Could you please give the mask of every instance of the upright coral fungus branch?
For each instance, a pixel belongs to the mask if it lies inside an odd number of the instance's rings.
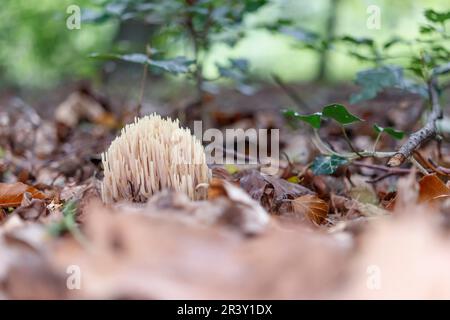
[[[121,200],[144,202],[157,191],[164,189],[171,189],[185,193],[193,200],[206,198],[206,191],[202,189],[196,190],[196,185],[208,183],[211,173],[206,163],[206,157],[202,144],[191,133],[189,129],[180,128],[178,120],[163,119],[161,116],[153,114],[139,119],[123,128],[120,135],[111,144],[109,148],[102,156],[104,171],[104,178],[101,186],[102,198],[105,203],[109,203]]]

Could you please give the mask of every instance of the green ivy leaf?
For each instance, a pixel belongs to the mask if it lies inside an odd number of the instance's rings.
[[[348,163],[348,159],[334,155],[330,156],[320,156],[316,157],[312,164],[311,168],[315,176],[316,175],[330,175],[332,174],[341,166]]]
[[[356,122],[364,121],[363,120],[352,114],[342,105],[338,104],[330,104],[332,105],[325,106],[322,111],[322,115],[329,118],[333,119],[343,125],[350,124]]]
[[[283,114],[286,118],[293,119],[297,119],[307,123],[312,127],[316,129],[319,129],[321,125],[321,121],[322,113],[318,112],[310,115],[302,115],[292,110],[285,110],[284,109]]]
[[[400,130],[396,130],[396,129],[390,127],[386,128],[381,127],[376,124],[374,124],[373,127],[376,132],[379,133],[385,132],[386,133],[395,139],[400,140],[404,137],[404,132]]]

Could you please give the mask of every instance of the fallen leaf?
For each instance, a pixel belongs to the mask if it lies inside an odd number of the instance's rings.
[[[397,193],[395,197],[390,202],[386,207],[389,210],[394,208],[398,212],[405,212],[403,209],[417,204],[419,195],[419,185],[416,179],[416,172],[414,168],[409,175],[399,178],[397,184]]]
[[[376,194],[372,185],[366,182],[367,179],[364,177],[356,174],[351,176],[351,180],[353,184],[350,187],[349,195],[353,198],[357,200],[362,203],[374,204],[375,205],[379,203],[378,198]]]
[[[388,211],[379,207],[379,206],[369,203],[364,203],[352,198],[349,198],[333,194],[332,193],[331,200],[334,210],[337,210],[341,212],[345,212],[347,217],[351,215],[356,213],[358,216],[371,217],[381,216],[385,216],[390,215]]]
[[[308,194],[314,194],[311,190],[298,184],[293,183],[275,176],[265,175],[256,170],[245,170],[236,175],[239,180],[240,185],[251,197],[259,202],[264,208],[270,212],[278,212],[285,199],[294,199],[297,197]]]
[[[450,196],[450,188],[447,187],[442,180],[437,177],[436,174],[429,174],[420,179],[419,184],[419,197],[418,199],[419,203],[427,202],[448,197]]]
[[[20,205],[22,201],[24,193],[26,192],[30,193],[32,198],[41,199],[45,199],[46,197],[42,192],[33,187],[20,182],[14,183],[0,183],[0,207],[15,207]]]
[[[75,92],[67,96],[69,97],[58,106],[55,112],[55,118],[57,122],[61,123],[70,128],[75,128],[82,119],[86,119],[94,123],[113,128],[117,127],[118,123],[116,118],[103,107],[102,104],[93,97],[82,92]]]
[[[449,239],[427,214],[430,208],[414,206],[409,208],[407,215],[400,215],[393,219],[375,220],[359,240],[361,248],[351,262],[351,267],[347,270],[350,277],[342,288],[331,298],[346,299],[446,299],[450,299],[450,275],[448,271],[450,264]]]
[[[339,287],[342,277],[342,268],[348,261],[347,250],[328,235],[307,233],[301,225],[293,232],[271,227],[263,236],[250,239],[244,238],[217,226],[206,228],[197,224],[186,224],[161,214],[147,214],[147,210],[133,211],[105,207],[99,203],[93,203],[87,208],[85,230],[90,243],[89,250],[84,250],[67,236],[52,252],[53,269],[66,276],[67,266],[74,264],[80,267],[83,273],[82,290],[65,290],[73,298],[92,298],[201,299],[269,299],[318,298]]]
[[[317,224],[322,224],[326,220],[328,213],[329,206],[325,201],[319,198],[315,195],[305,195],[295,199],[291,201],[293,209],[296,214],[300,214],[306,217],[311,221]]]
[[[52,123],[48,121],[45,121],[36,129],[35,136],[34,152],[38,157],[43,158],[47,157],[54,153],[57,147],[58,142],[57,131],[56,126]]]
[[[212,178],[209,183],[207,194],[207,198],[210,200],[226,195],[225,189],[223,187],[223,181],[225,180],[218,178]]]
[[[20,216],[24,220],[36,220],[47,212],[46,203],[41,199],[33,199],[31,194],[29,192],[25,192],[20,206],[13,212]]]
[[[216,179],[212,179],[208,191],[208,199],[217,201],[224,197],[230,200],[226,205],[222,204],[222,206],[226,208],[220,219],[232,224],[236,224],[242,228],[245,233],[251,234],[260,233],[267,225],[269,221],[269,215],[260,204],[250,197],[244,190],[225,180]]]

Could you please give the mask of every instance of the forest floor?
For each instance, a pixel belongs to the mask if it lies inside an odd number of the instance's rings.
[[[291,130],[279,110],[294,103],[278,88],[267,88],[251,97],[226,92],[210,99],[206,106],[210,112],[212,126],[216,128],[281,128],[282,170],[279,176],[264,176],[255,166],[214,166],[208,200],[193,202],[181,193],[165,191],[155,195],[145,204],[123,202],[113,205],[103,205],[99,192],[99,185],[102,178],[101,156],[124,123],[130,123],[135,115],[132,109],[123,107],[123,102],[85,89],[56,95],[35,103],[11,95],[0,98],[0,298],[71,299],[90,298],[203,299],[281,299],[450,298],[450,189],[446,183],[449,176],[450,154],[444,135],[442,143],[431,141],[421,148],[422,165],[431,174],[425,175],[409,164],[393,169],[386,166],[387,159],[364,158],[343,166],[332,175],[313,175],[309,165],[319,153],[306,126]],[[371,123],[410,132],[418,129],[424,105],[417,97],[398,92],[385,93],[369,103],[348,106],[347,98],[354,88],[349,86],[325,87],[304,85],[297,87],[311,113],[332,102],[340,102],[365,121],[349,128],[348,134],[355,147],[366,150],[376,139]],[[320,136],[336,150],[349,150],[339,127],[329,123],[320,130]],[[396,150],[400,143],[386,135],[377,144],[378,150]],[[144,104],[144,113],[164,110],[163,115],[173,114],[166,104]]]

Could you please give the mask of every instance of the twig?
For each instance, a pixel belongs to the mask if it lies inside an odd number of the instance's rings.
[[[377,136],[373,145],[373,149],[372,149],[375,154],[376,150],[376,149],[382,134],[382,131],[380,131],[377,135]]]
[[[322,154],[327,155],[334,155],[339,157],[346,158],[349,160],[354,160],[363,157],[387,158],[392,157],[396,152],[384,152],[376,151],[378,152],[368,151],[358,151],[359,154],[351,152],[341,153],[335,151],[328,147],[325,142],[321,139],[317,129],[314,129],[314,133],[313,142],[317,148]]]
[[[272,77],[274,81],[301,109],[303,109],[308,112],[313,112],[307,103],[291,88],[285,83],[284,82],[278,75],[272,74]]]
[[[142,107],[145,88],[147,78],[148,68],[148,64],[144,62],[143,71],[141,82],[140,92],[139,96],[138,105],[136,111],[136,115],[138,118],[141,114],[141,111]],[[151,49],[148,45],[146,48],[146,54],[149,59],[150,59]]]
[[[138,104],[136,111],[136,116],[140,117],[141,113],[142,106],[144,93],[147,75],[148,67],[147,63],[145,63],[143,67],[143,73],[141,81],[141,85],[139,97]]]
[[[363,162],[357,161],[353,161],[352,164],[356,166],[368,168],[370,169],[384,171],[396,174],[410,173],[411,170],[407,168],[396,168],[388,167],[383,165],[369,164]]]
[[[418,169],[422,174],[427,175],[430,173],[413,157],[415,156],[411,156],[410,159],[411,163],[418,168]]]
[[[418,151],[414,151],[414,156],[417,157],[420,162],[425,165],[432,170],[440,175],[446,176],[450,175],[448,173],[442,170],[435,165],[431,160],[432,159],[425,159]]]
[[[412,155],[413,151],[417,149],[424,142],[431,138],[435,137],[437,133],[436,121],[444,116],[439,102],[437,80],[438,75],[446,73],[450,71],[450,64],[447,64],[434,69],[430,78],[427,83],[430,101],[432,108],[431,112],[424,127],[412,134],[409,138],[406,143],[404,143],[394,156],[388,161],[388,166],[396,167],[401,165],[404,161]]]
[[[368,183],[376,183],[389,177],[395,175],[401,175],[408,174],[412,171],[411,170],[406,168],[396,168],[388,167],[383,165],[369,164],[362,162],[358,161],[354,161],[350,164],[371,169],[376,170],[384,171],[385,173],[373,179],[365,181]]]
[[[370,180],[366,180],[367,183],[374,184],[383,180],[389,177],[394,175],[398,175],[399,173],[392,172],[388,172],[384,174],[375,178]],[[400,173],[403,174],[405,173]]]
[[[443,65],[439,66],[435,68],[434,68],[433,72],[433,76],[435,76],[445,74],[450,72],[450,62]]]
[[[349,137],[348,136],[344,126],[341,125],[341,130],[343,134],[345,140],[352,152],[353,152],[359,156],[361,158],[362,158],[361,154],[355,149]]]
[[[433,169],[437,169],[434,171],[438,172],[442,172],[443,174],[441,175],[450,176],[450,168],[447,168],[439,165],[435,163],[432,159],[428,159],[429,163],[432,164],[433,168]]]

